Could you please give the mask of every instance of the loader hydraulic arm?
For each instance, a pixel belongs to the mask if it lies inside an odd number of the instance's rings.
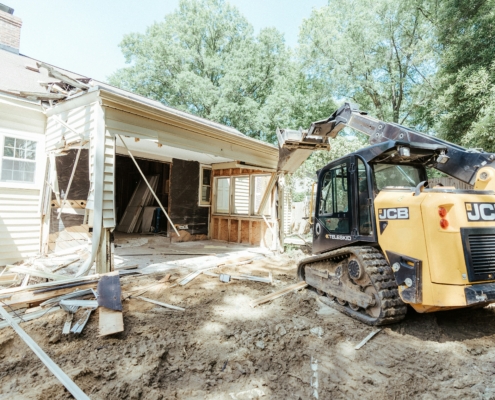
[[[434,168],[466,183],[473,185],[478,189],[495,189],[495,154],[465,148],[429,135],[423,134],[398,124],[385,122],[373,118],[361,111],[354,105],[347,102],[327,119],[313,123],[305,136],[328,138],[335,138],[339,131],[347,126],[370,136],[370,145],[388,141],[395,141],[407,144],[430,145],[436,145],[444,148],[437,158]]]

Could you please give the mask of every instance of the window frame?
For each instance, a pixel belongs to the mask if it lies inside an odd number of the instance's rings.
[[[211,167],[212,166],[200,165],[199,189],[198,198],[198,206],[203,207],[211,207],[212,203],[213,191],[213,171]],[[208,202],[204,201],[202,198],[202,191],[204,186],[209,186],[203,184],[203,176],[204,170],[209,170],[211,174],[210,177],[210,197]]]
[[[271,207],[273,194],[272,191],[270,192],[269,197],[267,203],[265,207],[268,208],[268,213],[263,213],[257,214],[257,210],[255,206],[255,187],[256,177],[268,177],[268,183],[269,185],[272,174],[266,173],[264,174],[252,174],[253,178],[251,179],[250,186],[250,190],[253,195],[254,196],[250,196],[250,206],[252,211],[249,215],[256,217],[271,216],[272,212]]]
[[[272,207],[273,197],[271,192],[267,205],[268,211],[266,214],[256,214],[256,210],[254,208],[254,199],[253,195],[254,191],[255,177],[260,176],[271,176],[270,174],[262,173],[257,174],[246,174],[238,175],[218,176],[214,176],[212,186],[213,186],[212,207],[212,215],[227,217],[244,218],[256,218],[271,217],[273,212]],[[244,214],[234,213],[234,206],[235,184],[235,178],[242,178],[249,177],[248,189],[249,191],[248,210],[248,214]],[[218,193],[218,179],[230,179],[229,188],[229,213],[218,212],[217,207]]]
[[[20,132],[8,129],[0,129],[0,144],[2,153],[0,159],[0,188],[36,189],[42,189],[44,180],[44,176],[46,168],[45,155],[45,148],[44,135],[35,133]],[[1,172],[3,168],[4,157],[3,155],[5,144],[5,138],[8,137],[18,139],[28,140],[36,142],[36,148],[35,159],[31,161],[35,163],[34,178],[34,182],[12,181],[5,181],[1,180]],[[8,158],[13,160],[15,158]]]
[[[232,186],[231,177],[229,176],[217,176],[219,177],[214,177],[213,182],[213,207],[212,209],[214,214],[226,216],[224,215],[230,215],[231,209],[231,198]],[[217,203],[218,195],[218,180],[220,180],[221,179],[228,179],[229,181],[228,205],[228,212],[219,212],[217,208],[218,207]]]

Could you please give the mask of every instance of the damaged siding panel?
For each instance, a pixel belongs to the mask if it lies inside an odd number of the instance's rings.
[[[76,132],[85,136],[85,137],[89,137],[91,132],[94,128],[95,103],[87,105],[81,106],[71,110],[67,110],[57,114],[53,114],[60,118],[73,128]],[[47,117],[46,140],[46,151],[53,150],[60,141],[65,138],[67,144],[74,143],[80,141],[80,136],[58,123],[55,117],[51,116]]]
[[[103,225],[104,228],[114,228],[116,224],[115,222],[114,187],[115,159],[115,137],[105,128],[104,147],[104,155],[103,178],[103,201],[102,205]],[[90,194],[88,198],[87,209],[94,209],[94,199],[95,179],[102,179],[99,177],[95,177],[95,144],[96,142],[94,136],[98,130],[95,129],[91,131],[90,142]],[[105,118],[100,122],[105,124]]]
[[[40,232],[41,222],[39,212],[39,204],[40,190],[0,188],[0,265],[12,263],[36,255],[39,250]]]

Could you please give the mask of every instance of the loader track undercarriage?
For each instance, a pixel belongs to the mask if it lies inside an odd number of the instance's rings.
[[[305,280],[320,296],[322,302],[360,321],[370,325],[383,325],[397,322],[403,319],[406,313],[406,306],[399,296],[397,285],[392,270],[383,255],[376,249],[372,247],[346,247],[323,254],[309,257],[299,262],[298,267],[298,276],[300,280]]]

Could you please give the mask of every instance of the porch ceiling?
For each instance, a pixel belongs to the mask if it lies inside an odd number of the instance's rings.
[[[210,164],[234,161],[230,159],[204,153],[183,149],[166,145],[158,146],[158,140],[143,139],[136,142],[134,138],[130,137],[121,136],[128,148],[130,149],[134,156],[143,158],[154,159],[167,162],[171,162],[173,158],[178,159],[194,161],[197,161],[204,164]],[[117,154],[127,155],[127,152],[119,138],[117,138],[116,147]]]

